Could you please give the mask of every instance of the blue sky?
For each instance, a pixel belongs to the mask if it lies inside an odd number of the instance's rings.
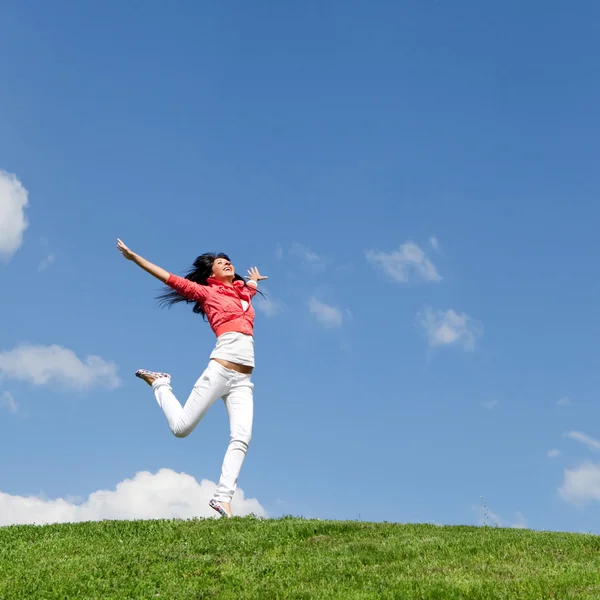
[[[600,7],[596,2],[486,3],[471,1],[224,3],[189,2],[85,3],[8,0],[0,10],[0,54],[4,56],[0,94],[0,250],[2,317],[0,344],[0,501],[4,522],[203,514],[227,444],[227,414],[220,403],[185,441],[172,437],[148,388],[132,375],[138,367],[170,371],[176,394],[183,400],[206,364],[215,339],[206,324],[183,306],[161,311],[153,299],[160,285],[117,254],[115,237],[162,267],[181,274],[202,251],[226,251],[240,272],[256,264],[267,276],[268,303],[257,303],[254,439],[241,475],[238,510],[325,518],[479,524],[483,496],[491,521],[507,526],[597,532],[600,513],[600,373],[597,272],[600,174],[598,170]]]

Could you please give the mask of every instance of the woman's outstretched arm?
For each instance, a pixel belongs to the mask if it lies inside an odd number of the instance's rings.
[[[118,238],[117,248],[126,259],[130,260],[149,273],[173,289],[183,298],[193,301],[203,303],[207,296],[207,288],[203,286],[172,274],[160,267],[150,262],[133,252]]]
[[[164,283],[169,279],[170,273],[162,268],[149,262],[129,249],[120,239],[117,239],[117,248],[126,259],[132,261],[144,270]]]

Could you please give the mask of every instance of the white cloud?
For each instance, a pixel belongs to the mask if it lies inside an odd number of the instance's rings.
[[[430,241],[430,243],[432,247],[435,251],[439,251],[440,249],[439,241],[438,240],[436,236],[431,236]]]
[[[194,477],[168,469],[161,469],[155,474],[148,472],[139,472],[131,479],[119,482],[114,490],[100,490],[93,493],[82,503],[68,498],[60,498],[52,500],[34,496],[19,496],[0,493],[0,525],[25,524],[41,524],[109,520],[165,519],[189,519],[197,517],[212,517],[218,514],[207,505],[217,485],[210,480],[202,480],[199,484]],[[257,500],[252,498],[245,499],[243,490],[238,488],[232,502],[232,510],[235,515],[240,516],[251,514],[258,516],[266,516],[265,510]]]
[[[47,269],[49,266],[55,262],[55,258],[54,254],[50,254],[40,263],[39,267],[39,271],[43,271]]]
[[[0,374],[6,377],[30,382],[37,385],[55,382],[74,388],[83,389],[97,384],[108,388],[116,388],[121,384],[117,374],[117,366],[112,362],[108,362],[97,356],[89,355],[82,361],[72,350],[56,345],[47,346],[35,345],[22,345],[12,350],[0,353]]]
[[[498,404],[498,400],[489,400],[481,402],[481,404],[485,409],[490,410],[494,409]]]
[[[446,311],[433,311],[431,308],[427,307],[424,312],[418,315],[418,322],[424,329],[430,346],[434,347],[441,346],[447,346],[455,344],[461,345],[465,350],[470,351],[474,349],[476,341],[482,334],[482,328],[469,317],[465,314],[458,314],[454,310],[450,309]]]
[[[309,310],[321,324],[327,327],[340,327],[343,322],[343,312],[337,307],[320,302],[313,297],[309,299]]]
[[[572,403],[569,397],[565,396],[563,396],[557,401],[557,405],[562,406],[571,406]]]
[[[427,257],[423,250],[417,245],[412,242],[406,242],[400,246],[400,249],[392,252],[382,252],[371,250],[366,251],[366,256],[368,260],[377,265],[383,270],[385,274],[395,281],[403,283],[407,282],[412,274],[413,274],[427,281],[439,282],[441,278],[432,262]]]
[[[0,170],[0,258],[7,260],[15,253],[22,244],[24,232],[29,225],[24,211],[28,204],[28,193],[16,176],[7,172]]]
[[[577,431],[571,431],[566,434],[566,436],[588,446],[589,449],[594,450],[600,450],[600,441],[599,441],[584,433]]]
[[[253,302],[254,306],[268,317],[272,317],[275,316],[283,311],[282,305],[277,301],[270,298],[264,298],[260,296],[256,296]]]
[[[0,395],[0,408],[6,408],[10,413],[15,414],[19,411],[18,406],[13,396],[10,392],[6,391]]]
[[[566,501],[573,504],[584,504],[590,501],[600,501],[600,465],[586,461],[579,466],[573,469],[565,469],[563,483],[559,490],[560,496]]]
[[[557,449],[549,449],[547,453],[547,457],[553,459],[551,458],[556,458],[561,456],[561,451]]]

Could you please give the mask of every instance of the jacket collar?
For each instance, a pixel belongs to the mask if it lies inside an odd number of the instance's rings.
[[[206,282],[210,285],[214,285],[222,287],[232,287],[227,285],[221,281],[216,279],[217,278],[209,277]],[[241,280],[234,280],[233,282],[233,286],[235,288],[239,288],[244,286],[245,285],[243,281]]]
[[[245,281],[239,280],[233,280],[233,286],[229,286],[223,283],[223,282],[212,277],[209,277],[207,280],[208,285],[217,287],[221,292],[226,293],[230,290],[236,295],[245,300],[250,300],[250,294],[246,287]]]

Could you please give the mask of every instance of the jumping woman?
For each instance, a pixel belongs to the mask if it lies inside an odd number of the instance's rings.
[[[209,364],[195,384],[183,408],[173,393],[169,374],[139,369],[135,375],[150,385],[173,434],[178,437],[187,437],[219,397],[224,400],[230,422],[230,440],[223,462],[219,483],[209,505],[223,517],[232,517],[230,504],[236,488],[239,474],[250,442],[253,422],[253,384],[250,378],[255,364],[253,335],[254,311],[250,301],[257,292],[258,281],[266,279],[255,266],[248,271],[247,282],[237,273],[226,254],[203,254],[197,258],[184,278],[174,275],[146,260],[129,249],[120,239],[116,246],[123,256],[170,287],[159,295],[160,304],[167,307],[180,302],[193,303],[193,311],[207,320],[217,338],[216,345],[210,356]]]

